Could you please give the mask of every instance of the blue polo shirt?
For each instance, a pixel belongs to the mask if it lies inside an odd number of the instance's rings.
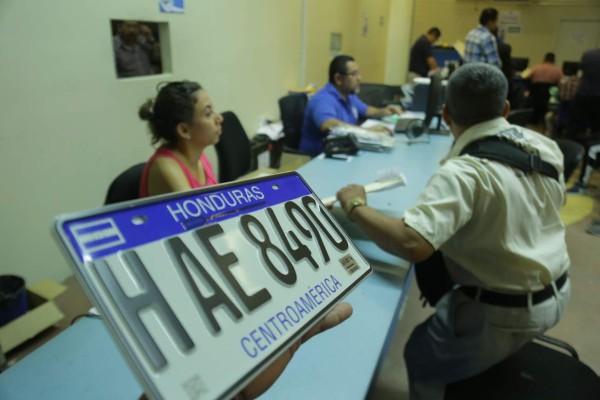
[[[359,117],[363,117],[366,113],[368,106],[363,102],[354,94],[348,95],[348,101],[344,100],[333,84],[327,83],[324,87],[311,97],[307,105],[304,116],[302,135],[299,146],[299,150],[314,156],[323,152],[322,139],[327,136],[327,132],[321,132],[320,127],[327,119],[334,118],[350,124],[357,125]]]

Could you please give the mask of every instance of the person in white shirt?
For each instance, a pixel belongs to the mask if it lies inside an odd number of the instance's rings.
[[[369,207],[363,186],[349,185],[336,194],[347,214],[383,249],[413,262],[423,262],[440,249],[448,272],[455,285],[437,303],[435,313],[413,331],[404,351],[409,380],[411,399],[443,399],[446,385],[477,374],[506,358],[532,339],[556,324],[562,316],[570,291],[567,273],[570,263],[559,213],[565,199],[562,154],[554,141],[537,133],[508,123],[507,82],[500,69],[483,63],[472,63],[459,68],[448,81],[443,116],[456,140],[420,196],[417,205],[406,211],[401,219],[388,217]],[[537,172],[527,173],[503,163],[460,153],[468,144],[492,136],[497,136],[537,155],[555,170],[555,179]]]

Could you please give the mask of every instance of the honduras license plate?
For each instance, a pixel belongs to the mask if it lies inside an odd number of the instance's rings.
[[[334,305],[371,272],[371,267],[333,217],[298,174],[290,173],[123,203],[91,211],[61,215],[55,221],[55,233],[69,258],[76,274],[95,306],[99,309],[113,336],[150,398],[191,399],[230,398],[328,312]]]

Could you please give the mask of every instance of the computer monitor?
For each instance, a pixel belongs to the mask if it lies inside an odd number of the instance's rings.
[[[581,66],[579,62],[575,61],[564,61],[562,67],[562,71],[565,76],[572,76],[576,75]]]
[[[424,130],[428,130],[432,122],[435,117],[441,115],[441,107],[444,103],[444,99],[442,98],[443,92],[441,76],[438,72],[430,76],[430,81],[428,93],[427,103],[425,111],[425,117],[423,123]],[[438,120],[438,130],[440,125]]]
[[[415,78],[412,98],[412,102],[410,108],[412,111],[421,112],[425,113],[427,109],[431,78]],[[437,100],[439,101],[438,105],[440,109],[443,104],[444,100],[444,94],[445,88],[444,81],[442,81],[442,92]]]
[[[439,73],[435,73],[429,78],[419,78],[415,79],[414,95],[410,111],[417,113],[423,113],[424,117],[416,116],[399,117],[394,127],[394,132],[399,133],[406,133],[409,139],[415,139],[424,133],[431,132],[440,132],[442,123],[441,112],[445,102],[445,96],[446,92],[445,83]],[[433,127],[431,125],[435,117],[438,117],[437,125]]]
[[[444,103],[444,98],[445,92],[440,73],[436,73],[431,76],[427,85],[427,92],[426,103],[424,111],[425,115],[423,119],[419,118],[407,118],[399,119],[394,129],[397,132],[406,132],[409,139],[409,143],[414,143],[421,136],[425,133],[435,131],[440,131],[441,125],[441,109]],[[432,129],[431,125],[435,117],[438,117],[437,126]]]
[[[514,71],[519,72],[521,72],[528,68],[529,58],[511,57],[511,58],[511,65]]]

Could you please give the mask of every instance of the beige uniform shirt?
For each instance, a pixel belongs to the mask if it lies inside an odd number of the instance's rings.
[[[417,206],[405,212],[404,219],[406,224],[418,232],[436,249],[440,249],[444,255],[449,272],[454,281],[463,285],[471,285],[507,293],[521,293],[539,290],[557,278],[568,269],[570,263],[566,248],[564,227],[559,217],[559,211],[564,203],[563,156],[555,142],[535,132],[509,124],[504,118],[497,118],[471,127],[458,138],[439,169],[430,180],[420,197]],[[464,147],[475,140],[494,135],[503,136],[527,149],[536,151],[541,159],[552,164],[560,174],[560,183],[554,179],[537,173],[528,174],[502,163],[466,155],[458,156]]]

